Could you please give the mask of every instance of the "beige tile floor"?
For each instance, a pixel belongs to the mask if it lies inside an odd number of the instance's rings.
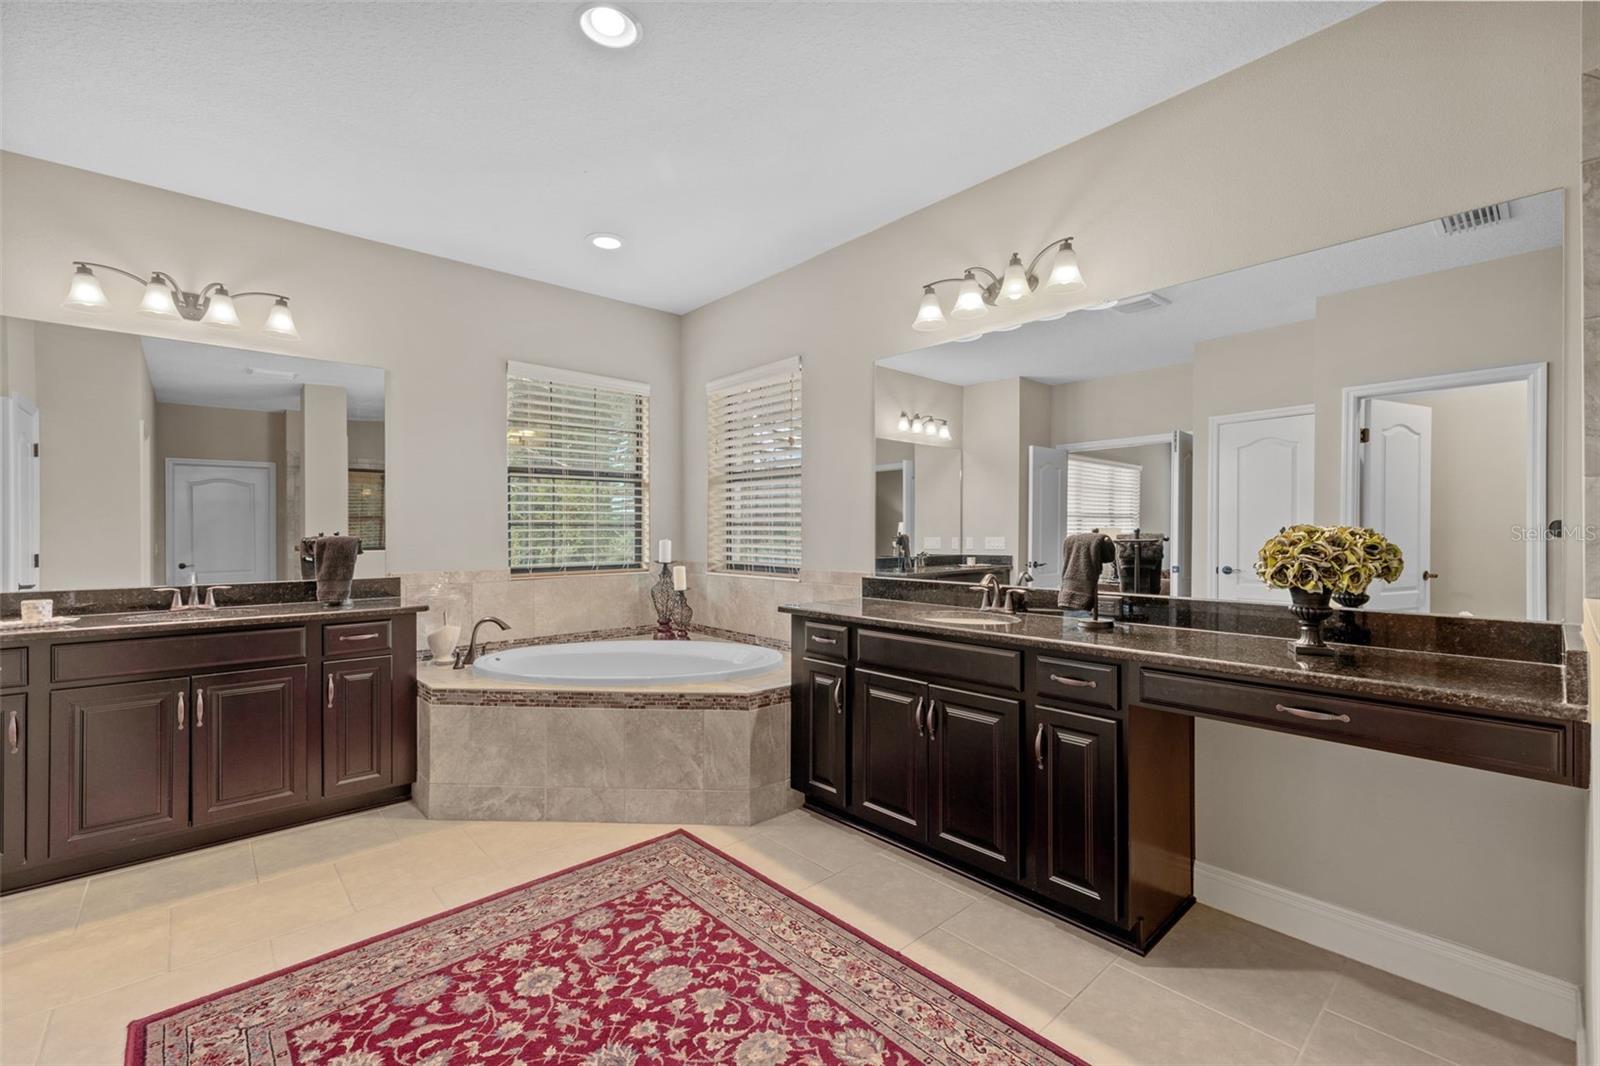
[[[707,840],[1099,1066],[1117,1063],[1454,1064],[1476,1066],[1575,1062],[1573,1043],[1208,908],[1195,908],[1147,959],[1122,952],[921,860],[801,810],[751,828],[689,827]],[[669,826],[560,823],[432,822],[408,803],[7,897],[0,904],[0,1063],[119,1064],[128,1021],[653,836]]]

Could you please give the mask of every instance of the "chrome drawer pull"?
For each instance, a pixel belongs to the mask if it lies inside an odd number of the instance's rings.
[[[1097,688],[1097,682],[1092,680],[1087,680],[1069,677],[1051,673],[1048,678],[1052,681],[1065,686],[1076,687]]]
[[[1277,711],[1305,719],[1317,721],[1336,721],[1348,724],[1351,720],[1347,714],[1335,714],[1288,706],[1280,703],[1274,706]]]
[[[184,731],[186,723],[186,697],[184,692],[180,691],[177,698],[178,720],[177,725],[178,731]]]
[[[1034,740],[1034,752],[1037,768],[1041,770],[1045,769],[1044,743],[1046,732],[1046,724],[1041,722],[1038,726]]]
[[[922,716],[924,704],[924,697],[918,696],[916,702],[913,713],[918,736],[923,738],[926,734]]]
[[[380,634],[374,632],[357,635],[341,635],[337,638],[341,641],[362,641],[366,640],[379,639]]]
[[[837,713],[842,716],[844,712],[844,701],[843,694],[844,678],[835,679],[833,686],[833,702]]]
[[[197,690],[196,701],[196,728],[202,728],[204,723],[204,688]]]
[[[335,687],[334,674],[330,672],[328,675],[327,700],[327,710],[331,712],[334,708],[335,694]]]
[[[813,634],[810,639],[817,643],[831,646],[837,644],[837,638],[827,637]]]
[[[926,718],[928,734],[930,740],[937,740],[935,717],[940,706],[940,701],[936,700],[932,700],[929,704]]]
[[[14,755],[19,753],[19,732],[18,715],[16,711],[12,711],[7,715],[6,736],[9,752]]]

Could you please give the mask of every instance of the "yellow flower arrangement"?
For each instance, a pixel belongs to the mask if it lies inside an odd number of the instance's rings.
[[[1363,527],[1302,525],[1283,528],[1261,547],[1255,572],[1270,588],[1362,595],[1373,580],[1393,581],[1403,573],[1404,563],[1400,549],[1375,530]]]

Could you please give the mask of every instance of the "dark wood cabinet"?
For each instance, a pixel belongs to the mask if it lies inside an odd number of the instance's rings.
[[[298,805],[307,801],[307,731],[306,666],[300,665],[201,676],[193,679],[194,719],[192,728],[193,820],[196,825],[213,824]]]
[[[328,663],[325,668],[323,722],[323,793],[329,797],[351,795],[387,788],[394,784],[393,731],[395,706],[392,677],[392,657],[381,656]]]
[[[846,806],[846,751],[850,702],[847,668],[844,664],[805,658],[797,665],[798,677],[792,702],[791,757],[791,779],[800,783],[800,790],[811,800],[840,808]]]
[[[180,678],[54,691],[50,699],[50,780],[49,857],[56,860],[131,844],[188,828],[190,767],[189,678]]]
[[[1046,705],[1033,705],[1028,716],[1029,755],[1033,772],[1032,831],[1028,857],[1027,882],[1040,894],[1108,922],[1120,922],[1123,916],[1119,813],[1120,723],[1114,719]]]
[[[29,816],[27,758],[29,748],[28,697],[26,693],[10,693],[0,697],[0,868],[11,869],[23,865],[28,859],[28,820]]]
[[[849,811],[857,817],[919,842],[926,839],[926,793],[927,747],[924,717],[928,704],[928,686],[922,682],[859,668],[856,672],[851,734]]]
[[[1006,877],[1016,877],[1020,869],[1020,833],[1018,741],[1022,712],[1021,701],[981,695],[943,686],[930,686],[924,715],[928,744],[927,843],[964,864]]]

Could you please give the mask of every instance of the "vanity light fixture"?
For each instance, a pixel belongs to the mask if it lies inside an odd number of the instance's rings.
[[[608,5],[597,5],[586,8],[581,14],[579,21],[583,33],[592,41],[604,47],[615,49],[627,48],[637,43],[641,35],[641,28],[637,20],[621,9]]]
[[[992,306],[1018,304],[1037,291],[1053,294],[1065,294],[1083,289],[1086,285],[1072,242],[1072,237],[1053,241],[1038,252],[1025,267],[1019,253],[1013,253],[1001,275],[981,266],[968,267],[960,277],[943,278],[925,284],[912,329],[925,332],[940,329],[948,324],[946,315],[939,301],[935,286],[949,283],[958,285],[954,302],[948,314],[948,318],[966,321],[982,318]],[[1047,255],[1052,257],[1041,279],[1038,268]],[[979,273],[988,280],[981,283]]]
[[[148,278],[114,266],[84,261],[73,261],[74,271],[63,307],[80,311],[103,312],[111,307],[94,270],[104,270],[129,278],[145,287],[137,310],[143,314],[160,318],[178,318],[224,329],[237,329],[242,325],[233,301],[237,298],[261,296],[274,300],[261,331],[268,334],[293,339],[299,336],[285,295],[263,291],[251,291],[232,294],[219,282],[210,283],[197,292],[184,290],[170,275],[160,271],[152,272]]]
[[[895,426],[899,432],[930,436],[949,441],[951,437],[948,420],[929,415],[922,415],[921,412],[909,415],[902,410]]]

